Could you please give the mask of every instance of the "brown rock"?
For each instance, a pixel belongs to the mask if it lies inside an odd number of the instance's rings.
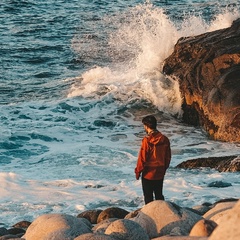
[[[16,228],[20,228],[24,229],[28,228],[31,223],[32,222],[26,221],[21,221],[17,223],[12,226]]]
[[[166,59],[163,68],[163,72],[178,79],[181,93],[183,98],[183,102],[182,107],[184,112],[183,116],[183,120],[190,124],[202,126],[208,132],[209,136],[215,139],[227,141],[240,142],[240,51],[240,19],[234,21],[231,27],[207,33],[197,36],[179,39],[171,56]]]
[[[99,214],[103,211],[101,210],[89,210],[85,211],[81,213],[76,217],[79,218],[85,218],[90,222],[93,224],[96,224],[97,222],[97,221]]]
[[[205,167],[214,168],[219,171],[222,172],[235,172],[240,171],[240,158],[237,156],[224,156],[222,157],[216,157],[200,158],[188,160],[181,163],[176,166],[178,168],[190,169],[197,168]]]
[[[21,228],[17,228],[13,227],[15,228],[8,229],[8,233],[13,235],[17,235],[21,234],[21,236],[23,236],[25,232],[25,230]]]
[[[202,219],[195,224],[190,232],[189,236],[193,236],[206,237],[210,236],[213,231],[217,226],[217,225],[214,221],[210,220]]]
[[[123,219],[129,212],[121,208],[115,207],[112,207],[108,208],[104,210],[100,213],[98,217],[97,222],[98,223],[106,219],[110,218],[114,218]]]

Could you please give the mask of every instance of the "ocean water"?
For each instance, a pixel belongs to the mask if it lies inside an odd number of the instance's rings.
[[[144,205],[140,181],[135,180],[134,170],[140,145],[144,132],[141,122],[142,117],[148,114],[155,114],[159,122],[158,129],[170,138],[173,157],[166,175],[163,189],[166,200],[188,207],[229,197],[240,198],[240,186],[239,173],[220,173],[212,169],[182,170],[174,168],[178,163],[192,158],[240,154],[240,145],[236,144],[210,140],[202,129],[186,125],[181,122],[181,98],[177,81],[161,74],[161,67],[164,59],[170,55],[176,42],[180,37],[195,35],[214,30],[229,27],[234,20],[240,17],[240,1],[172,0],[164,1],[116,0],[112,1],[100,0],[58,0],[2,0],[0,7],[0,121],[0,219],[2,226],[9,226],[21,220],[31,221],[41,214],[50,213],[66,213],[74,215],[88,209],[104,209],[111,206],[116,206],[131,211]],[[207,187],[216,180],[232,184],[228,187],[222,188]]]

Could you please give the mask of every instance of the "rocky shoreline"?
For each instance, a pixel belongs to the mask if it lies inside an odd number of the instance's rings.
[[[152,239],[156,240],[179,239],[207,239],[211,240],[224,239],[230,239],[232,240],[239,239],[240,231],[236,224],[240,221],[240,199],[230,199],[224,199],[215,203],[206,203],[190,208],[184,208],[168,201],[154,201],[144,206],[140,209],[130,212],[124,209],[116,207],[112,207],[105,209],[94,209],[85,211],[80,213],[76,216],[55,213],[42,215],[35,219],[32,223],[24,220],[15,224],[9,229],[5,228],[0,222],[0,240],[12,239],[17,240],[115,240],[148,240]],[[223,157],[217,157],[201,158],[189,160],[177,165],[176,168],[190,169],[195,168],[209,167],[221,171],[235,172],[240,171],[240,156],[225,156]],[[219,183],[215,183],[214,187],[226,187],[224,182]]]
[[[179,240],[204,239],[215,240],[222,239],[235,240],[239,239],[240,231],[238,224],[240,220],[240,199],[224,199],[213,204],[207,203],[191,208],[184,208],[179,206],[172,202],[159,200],[152,202],[133,212],[129,212],[121,208],[115,207],[111,207],[103,210],[97,209],[84,211],[76,216],[55,213],[42,215],[37,218],[32,222],[24,221],[15,224],[12,228],[8,229],[0,226],[0,240],[10,239],[19,240],[124,240],[148,240],[152,239],[157,240],[165,240],[170,239]]]

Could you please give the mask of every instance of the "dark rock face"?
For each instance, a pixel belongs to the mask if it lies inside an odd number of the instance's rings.
[[[99,214],[103,211],[99,209],[100,210],[87,210],[79,214],[78,214],[77,218],[86,218],[90,223],[95,224],[97,223],[97,221]]]
[[[183,120],[190,124],[202,126],[213,139],[227,141],[240,142],[240,19],[234,21],[231,27],[203,34],[198,36],[179,39],[171,56],[166,59],[163,68],[163,72],[168,75],[178,77],[180,88],[183,98],[182,108],[184,113]]]
[[[123,219],[128,213],[129,215],[129,212],[121,208],[115,207],[112,207],[108,208],[102,211],[99,215],[97,221],[97,223],[99,223],[104,220],[106,219],[113,218]]]
[[[185,161],[181,163],[176,166],[178,168],[191,169],[205,167],[214,168],[220,172],[236,172],[240,171],[240,157],[234,156],[226,156],[224,157],[217,157],[199,158]]]

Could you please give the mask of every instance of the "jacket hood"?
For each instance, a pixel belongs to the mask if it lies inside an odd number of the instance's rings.
[[[154,132],[149,134],[148,139],[149,142],[155,145],[156,145],[163,142],[164,140],[163,134],[161,132],[157,131]]]

